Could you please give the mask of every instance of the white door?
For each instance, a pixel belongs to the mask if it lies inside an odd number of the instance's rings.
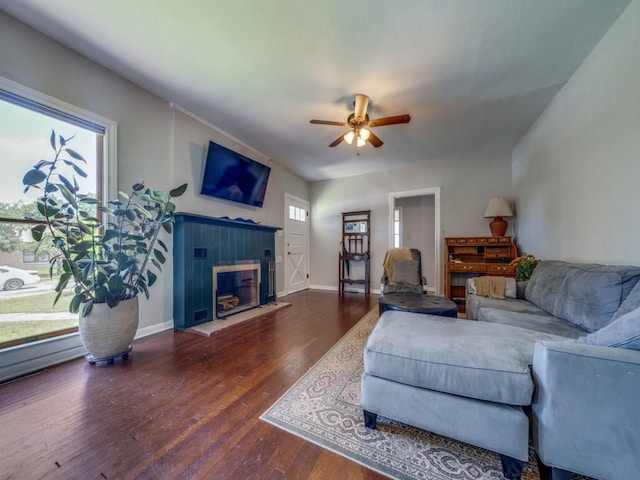
[[[284,230],[285,240],[285,290],[287,294],[302,290],[309,288],[308,268],[309,248],[309,203],[306,201],[285,193],[285,226]]]

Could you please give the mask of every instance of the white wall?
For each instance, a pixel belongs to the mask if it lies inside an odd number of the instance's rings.
[[[379,289],[379,280],[383,272],[382,265],[384,254],[389,247],[389,193],[436,187],[441,188],[441,237],[450,236],[489,235],[488,219],[483,218],[486,203],[491,197],[499,195],[511,198],[511,152],[498,154],[432,159],[421,164],[409,167],[336,180],[314,182],[310,183],[311,215],[311,254],[310,277],[312,286],[323,288],[338,288],[338,257],[341,227],[341,213],[347,211],[372,210],[371,265],[371,289]],[[362,161],[366,161],[366,154],[361,154]],[[443,273],[439,272],[442,285]]]
[[[7,15],[0,13],[0,44],[20,46],[18,48],[0,48],[0,75],[34,89],[117,122],[118,126],[118,188],[127,189],[133,183],[144,180],[147,185],[165,190],[185,182],[190,183],[187,193],[176,201],[178,210],[202,215],[250,218],[261,223],[279,227],[283,226],[285,191],[304,199],[308,199],[307,182],[208,125],[173,109],[167,102],[45,36]],[[272,167],[263,209],[246,207],[197,195],[206,147],[211,139]],[[172,326],[172,263],[170,259],[151,291],[150,301],[141,300],[140,328],[151,331]],[[281,255],[283,250],[282,237],[277,237],[276,254]],[[278,271],[278,289],[283,289],[283,273]],[[171,249],[171,238],[166,241]]]
[[[519,242],[526,251],[544,259],[559,259],[573,261],[640,265],[640,56],[640,1],[634,0],[578,69],[514,150],[513,159],[513,191],[517,193],[518,231]]]

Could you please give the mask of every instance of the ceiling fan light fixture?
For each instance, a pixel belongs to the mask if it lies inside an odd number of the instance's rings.
[[[350,131],[344,135],[344,139],[346,143],[351,144],[352,144],[353,140],[355,136],[355,132],[352,130]]]
[[[361,128],[359,131],[359,138],[360,138],[365,141],[369,138],[370,134],[370,132],[369,130],[365,128]]]
[[[364,140],[360,137],[357,138],[357,144],[356,142],[357,147],[362,147],[366,145],[366,141]]]

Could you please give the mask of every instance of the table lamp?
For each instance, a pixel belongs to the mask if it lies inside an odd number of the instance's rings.
[[[506,220],[502,217],[509,217],[513,216],[511,208],[507,199],[503,197],[495,197],[490,199],[485,210],[484,217],[486,218],[495,217],[489,224],[492,236],[502,236],[505,234],[508,224]]]

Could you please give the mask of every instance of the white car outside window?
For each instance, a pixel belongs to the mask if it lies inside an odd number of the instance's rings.
[[[26,285],[32,285],[38,283],[40,279],[38,272],[34,270],[26,270],[5,266],[0,266],[0,286],[5,290],[16,290],[21,288]]]

